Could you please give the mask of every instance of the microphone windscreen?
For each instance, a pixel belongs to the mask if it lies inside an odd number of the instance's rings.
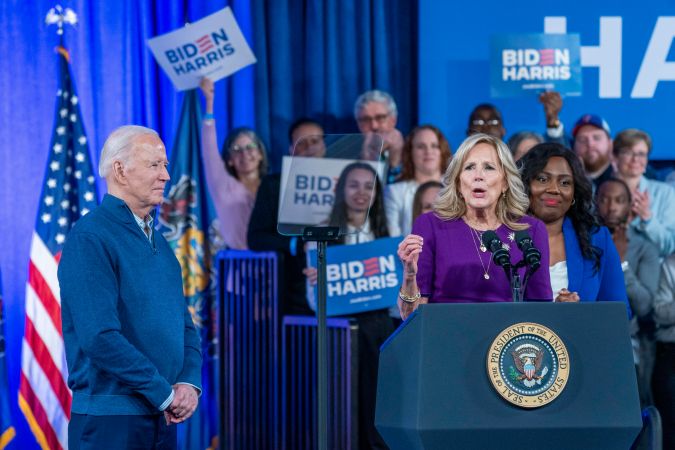
[[[482,241],[483,245],[492,251],[494,251],[491,244],[496,240],[500,243],[500,240],[496,233],[492,230],[488,230],[483,233],[481,241]]]
[[[523,242],[523,241],[527,240],[531,241],[531,238],[529,234],[526,230],[518,230],[515,235],[515,239],[519,248],[520,248]]]

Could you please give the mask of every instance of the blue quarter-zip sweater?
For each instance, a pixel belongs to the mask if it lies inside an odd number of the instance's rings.
[[[131,211],[123,201],[108,194],[98,208],[79,220],[67,237],[58,269],[62,310],[62,325],[69,373],[68,385],[73,392],[72,412],[93,415],[126,415],[159,414],[159,408],[171,394],[172,385],[178,382],[189,383],[201,389],[201,358],[200,341],[192,322],[183,294],[181,268],[171,248],[161,234],[153,233],[151,242],[136,223]]]

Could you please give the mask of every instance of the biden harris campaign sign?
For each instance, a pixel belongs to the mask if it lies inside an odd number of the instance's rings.
[[[579,34],[509,34],[493,36],[491,40],[490,60],[491,70],[491,92],[493,97],[507,97],[529,95],[553,89],[563,95],[574,96],[581,95],[582,83],[579,42]]]
[[[326,252],[327,272],[327,316],[346,315],[392,307],[397,303],[398,290],[402,281],[403,267],[396,253],[401,238],[382,238],[363,244],[332,246],[328,247]],[[309,264],[316,268],[316,250],[310,250],[308,254]],[[311,304],[317,297],[317,288],[315,284]],[[315,304],[311,306],[315,309]]]
[[[599,114],[608,122],[613,134],[627,128],[638,128],[646,131],[652,136],[653,146],[650,159],[675,160],[675,135],[672,131],[673,106],[675,102],[675,2],[671,0],[642,0],[638,3],[577,0],[561,2],[544,2],[537,0],[521,0],[516,3],[493,0],[474,2],[441,2],[434,0],[419,0],[418,91],[419,123],[433,123],[441,128],[450,142],[456,146],[466,137],[467,119],[471,110],[480,103],[492,102],[501,110],[508,137],[521,130],[545,131],[546,120],[542,106],[534,95],[492,98],[491,73],[491,39],[492,35],[543,33],[553,35],[577,34],[580,39],[580,60],[583,82],[581,96],[564,96],[560,118],[568,134],[578,119],[586,114]]]
[[[148,40],[148,44],[158,63],[169,77],[178,91],[185,90],[197,87],[201,78],[208,77],[215,81],[225,77],[251,64],[256,63],[256,59],[245,39],[238,25],[230,8],[226,7],[222,10],[177,30]]]
[[[282,161],[282,171],[278,219],[279,224],[323,225],[327,224],[334,202],[336,184],[345,166],[358,161],[353,159],[302,157],[293,157],[285,156]],[[384,166],[380,162],[368,161],[360,161],[370,164],[377,173],[381,174]]]

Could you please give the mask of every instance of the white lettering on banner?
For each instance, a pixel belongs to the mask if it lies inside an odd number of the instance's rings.
[[[571,73],[568,66],[558,67],[546,66],[542,67],[538,66],[534,66],[530,67],[504,67],[502,70],[502,80],[507,81],[534,80],[567,80],[571,78]]]
[[[398,285],[399,281],[395,273],[389,273],[387,274],[382,274],[365,278],[361,278],[354,280],[346,280],[341,282],[331,283],[327,284],[327,291],[328,297],[362,293],[380,289],[393,287]]]
[[[600,37],[598,46],[581,46],[581,67],[599,67],[599,98],[621,98],[621,94],[622,28],[622,17],[600,17]],[[566,34],[566,17],[544,17],[544,32],[554,34]]]
[[[536,66],[542,63],[542,57],[539,49],[504,49],[502,52],[502,62],[503,66]],[[570,62],[570,58],[569,49],[550,49],[548,54],[554,56],[551,58],[549,57],[547,64],[552,64],[556,66],[566,65],[569,66]]]
[[[631,93],[631,98],[653,98],[657,86],[659,81],[675,81],[675,62],[668,62],[667,59],[675,34],[675,17],[659,17],[649,43],[636,80],[635,84]]]
[[[581,46],[581,67],[599,67],[599,98],[621,98],[622,56],[622,17],[600,17],[600,42],[598,46]],[[631,98],[653,98],[659,81],[675,81],[675,63],[667,60],[675,35],[675,17],[658,17],[636,79],[631,92]],[[544,32],[551,34],[563,34],[567,32],[567,21],[565,16],[544,17]]]
[[[384,256],[374,257],[361,261],[352,261],[341,263],[327,265],[327,293],[329,297],[337,295],[339,296],[351,294],[357,294],[392,287],[398,285],[399,281],[396,272],[396,261],[394,255],[388,255]]]

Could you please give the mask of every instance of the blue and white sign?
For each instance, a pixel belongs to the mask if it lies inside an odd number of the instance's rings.
[[[396,305],[399,287],[402,281],[403,268],[396,252],[401,238],[382,238],[368,243],[351,245],[332,246],[327,248],[326,256],[327,264],[327,316],[356,314],[362,312],[386,308]],[[311,266],[316,267],[316,250],[309,250],[308,257]],[[317,287],[314,286],[313,298],[310,302],[317,297]]]
[[[521,129],[545,132],[546,120],[542,106],[534,95],[526,97],[492,98],[490,74],[490,39],[492,35],[520,33],[576,34],[580,36],[580,55],[583,77],[582,96],[564,96],[560,118],[568,134],[578,119],[585,114],[597,114],[606,119],[613,133],[628,128],[639,128],[651,134],[653,147],[650,159],[675,159],[675,135],[672,131],[673,106],[675,102],[675,3],[671,0],[642,0],[638,3],[577,0],[553,3],[536,0],[522,0],[516,3],[493,0],[474,2],[441,2],[434,0],[419,0],[419,54],[418,75],[419,123],[432,123],[441,128],[454,148],[465,138],[469,113],[478,104],[491,101],[501,110],[508,137]]]
[[[563,95],[572,96],[582,95],[582,83],[579,38],[578,34],[509,34],[493,36],[491,40],[490,60],[491,70],[491,93],[493,97],[510,97],[531,96],[542,91],[555,90]]]
[[[201,78],[208,77],[215,81],[230,75],[243,68],[257,62],[238,25],[230,8],[226,8],[175,31],[150,39],[147,43],[158,63],[169,77],[176,88],[180,91],[197,87]]]
[[[284,156],[282,163],[282,172],[279,205],[278,222],[282,224],[293,224],[316,225],[327,223],[335,198],[335,188],[340,175],[346,166],[357,161],[353,159],[298,157]],[[374,161],[361,161],[370,164],[377,173],[381,173],[382,164]]]

